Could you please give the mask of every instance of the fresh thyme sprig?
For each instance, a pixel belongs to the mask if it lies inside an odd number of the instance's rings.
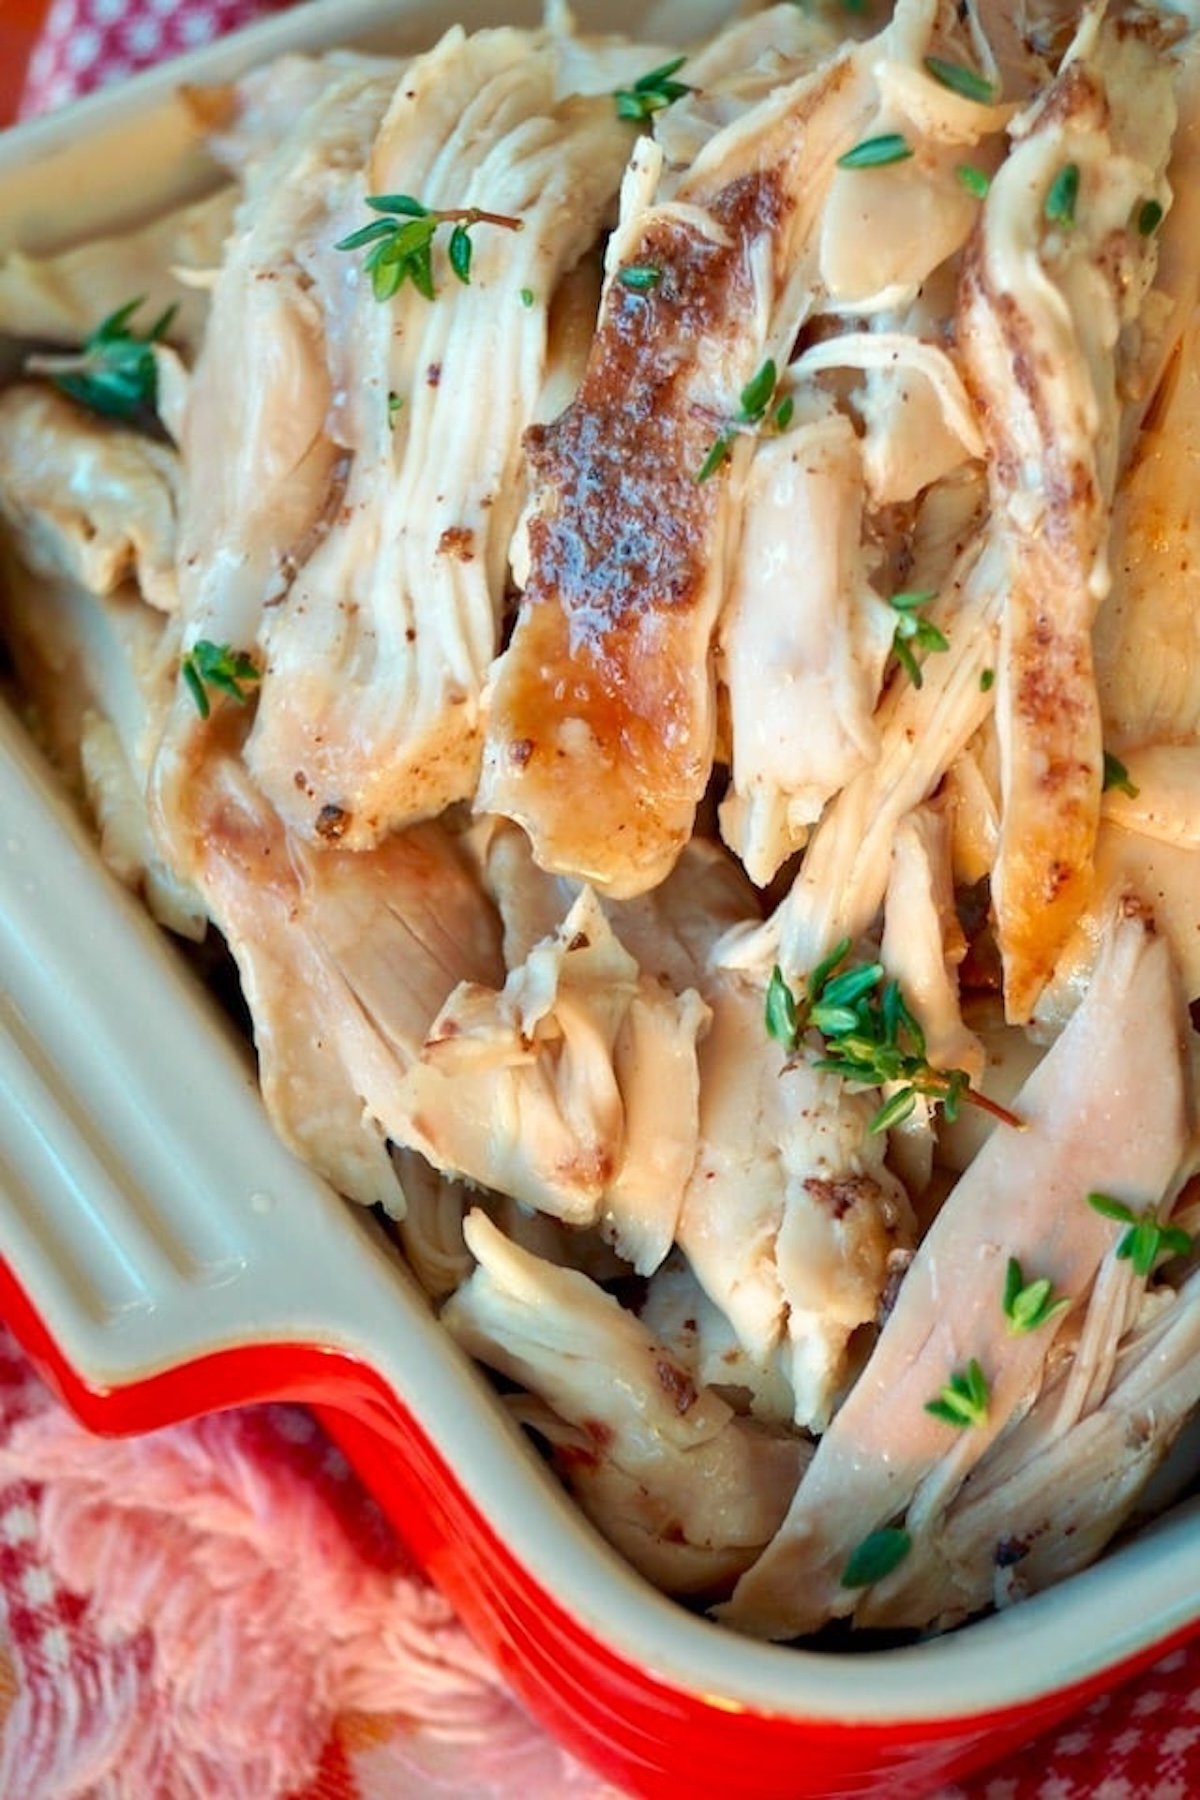
[[[875,962],[843,966],[851,948],[850,940],[844,938],[811,973],[797,997],[778,967],[773,970],[767,990],[765,1016],[767,1033],[790,1054],[796,1054],[807,1031],[817,1031],[823,1041],[814,1067],[862,1087],[896,1086],[896,1091],[878,1108],[867,1129],[875,1135],[911,1116],[921,1095],[941,1107],[948,1121],[956,1119],[965,1100],[1013,1128],[1024,1128],[1016,1115],[971,1087],[967,1071],[935,1069],[927,1060],[925,1034],[907,1006],[896,980],[886,980],[882,964]]]
[[[74,354],[36,354],[25,361],[29,373],[48,376],[61,391],[98,414],[124,420],[135,419],[154,413],[157,403],[157,370],[153,347],[164,339],[178,308],[170,305],[143,335],[132,328],[132,318],[144,303],[144,295],[129,302],[106,317]]]
[[[681,55],[648,72],[636,80],[631,89],[621,89],[614,92],[617,117],[641,123],[692,91],[689,85],[673,79],[687,59],[685,55]]]
[[[705,482],[718,472],[731,455],[733,444],[739,432],[769,423],[774,430],[781,432],[786,429],[794,414],[794,400],[787,394],[777,404],[773,404],[778,381],[778,373],[774,359],[767,358],[741,392],[738,411],[733,418],[721,427],[695,477],[697,483]]]
[[[926,617],[922,609],[937,597],[933,591],[900,592],[889,597],[889,604],[899,614],[893,638],[892,650],[914,686],[919,689],[923,684],[923,676],[914,651],[921,650],[928,652],[946,652],[951,647],[944,633]]]
[[[1015,1336],[1024,1335],[1039,1328],[1068,1309],[1071,1303],[1065,1296],[1054,1299],[1052,1283],[1049,1278],[1042,1277],[1026,1284],[1020,1262],[1015,1258],[1008,1258],[1002,1304],[1009,1334]]]
[[[988,1382],[977,1359],[972,1358],[965,1371],[952,1374],[935,1399],[925,1404],[926,1412],[948,1424],[960,1429],[986,1424],[990,1396]]]
[[[466,286],[470,281],[473,248],[470,232],[481,223],[513,231],[524,229],[522,219],[476,207],[431,209],[409,194],[368,195],[365,204],[380,216],[337,242],[335,249],[348,252],[368,247],[363,267],[371,276],[374,298],[382,303],[392,298],[407,279],[430,302],[436,297],[432,258],[433,240],[440,225],[452,225],[447,252],[452,273]]]
[[[1161,1223],[1152,1212],[1137,1214],[1127,1205],[1103,1193],[1091,1192],[1086,1196],[1088,1205],[1104,1217],[1129,1226],[1116,1246],[1117,1259],[1131,1261],[1136,1273],[1144,1279],[1150,1275],[1161,1255],[1186,1255],[1194,1248],[1194,1239],[1182,1228]]]
[[[901,1527],[887,1526],[870,1533],[851,1552],[840,1578],[842,1587],[860,1588],[872,1585],[890,1574],[911,1553],[912,1541],[909,1532]]]
[[[207,689],[211,687],[223,693],[240,704],[245,704],[249,697],[244,684],[255,684],[261,680],[261,672],[248,654],[234,651],[230,643],[217,644],[205,638],[197,641],[180,662],[181,674],[202,719],[210,717],[211,707]]]

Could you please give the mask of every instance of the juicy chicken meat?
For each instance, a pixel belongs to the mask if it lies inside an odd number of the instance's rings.
[[[523,824],[542,866],[574,875],[619,898],[644,891],[665,877],[688,837],[711,766],[716,714],[709,651],[733,543],[732,501],[749,445],[732,443],[732,467],[703,482],[696,479],[724,422],[737,416],[740,395],[766,357],[782,362],[813,297],[812,234],[834,162],[866,112],[869,85],[852,51],[810,76],[802,76],[711,139],[668,203],[655,200],[662,154],[647,142],[635,153],[609,258],[611,276],[589,363],[577,399],[553,426],[532,432],[526,442],[535,485],[526,587],[512,642],[494,670],[488,697],[487,743],[477,804]],[[661,278],[646,292],[625,285],[620,270],[653,265]],[[811,249],[807,271],[796,274],[806,244]]]
[[[794,1411],[793,1389],[787,1373],[785,1346],[763,1366],[752,1358],[739,1341],[726,1315],[701,1287],[685,1258],[676,1250],[650,1279],[639,1316],[655,1338],[689,1370],[698,1385],[715,1387],[736,1409],[777,1427],[791,1423]]]
[[[47,385],[16,385],[0,393],[0,516],[26,566],[51,580],[62,575],[103,597],[133,578],[145,600],[168,612],[178,605],[175,564],[180,465],[175,448],[90,414]]]
[[[1106,551],[1121,419],[1121,333],[1135,322],[1155,271],[1155,241],[1128,226],[1147,196],[1162,193],[1174,122],[1173,72],[1157,21],[1087,13],[1054,85],[1036,105],[992,184],[969,257],[959,309],[959,338],[989,444],[992,500],[1009,564],[996,688],[1003,805],[992,891],[1010,1017],[1026,1020],[1089,893],[1101,783],[1101,726],[1092,668],[1091,627],[1108,582]],[[1056,184],[1073,180],[1067,225],[1056,207]]]
[[[211,326],[192,383],[180,447],[189,472],[180,524],[179,567],[185,650],[204,640],[253,655],[265,607],[282,601],[307,543],[324,528],[326,512],[338,496],[341,449],[332,415],[339,383],[352,373],[352,359],[331,321],[349,305],[348,273],[331,250],[348,195],[391,93],[390,81],[353,72],[322,89],[275,150],[242,204],[212,298]],[[173,812],[185,814],[194,761],[203,757],[205,731],[182,681],[155,770],[155,802],[169,829]]]
[[[206,150],[247,190],[256,189],[265,171],[269,174],[275,154],[294,131],[296,120],[308,114],[330,89],[339,89],[348,78],[380,78],[394,88],[405,66],[397,60],[363,56],[354,52],[336,51],[325,55],[288,54],[247,72],[228,88],[185,89],[183,97],[205,135]]]
[[[729,1320],[740,1345],[761,1372],[779,1355],[792,1385],[795,1420],[818,1430],[827,1423],[844,1376],[846,1350],[855,1329],[877,1319],[896,1253],[914,1242],[914,1221],[905,1190],[884,1165],[885,1144],[866,1130],[873,1107],[847,1095],[838,1078],[816,1072],[804,1061],[789,1064],[763,1028],[763,993],[731,976],[716,976],[705,987],[713,1023],[700,1048],[699,1150],[680,1216],[676,1238],[701,1286]]]
[[[963,549],[927,614],[949,640],[950,651],[927,658],[920,688],[907,681],[891,683],[876,714],[880,751],[871,765],[853,778],[832,800],[812,836],[798,874],[788,894],[765,923],[749,922],[733,928],[715,952],[723,966],[750,974],[764,985],[773,965],[779,964],[789,979],[808,972],[842,937],[855,941],[869,929],[887,890],[894,837],[900,821],[933,792],[946,770],[990,714],[992,697],[980,680],[993,666],[1003,584],[1003,561],[994,538],[986,535],[982,543],[973,539]]]
[[[693,989],[677,996],[640,974],[636,963],[615,937],[595,896],[585,888],[552,937],[536,944],[499,992],[479,984],[458,986],[433,1022],[420,1056],[396,1095],[397,1134],[442,1170],[502,1189],[520,1202],[577,1225],[601,1224],[636,1271],[647,1275],[661,1262],[673,1241],[683,1190],[695,1158],[697,1107],[696,1040],[707,1024],[707,1009]]]
[[[65,576],[37,575],[0,545],[0,601],[5,645],[12,655],[21,689],[36,715],[39,737],[74,789],[85,793],[98,831],[101,856],[116,877],[142,897],[154,919],[185,938],[203,939],[207,922],[197,893],[163,854],[151,831],[145,800],[145,776],[173,694],[177,660],[174,623],[160,611],[145,604],[130,584],[100,596]]]
[[[452,837],[434,823],[391,839],[372,854],[351,858],[308,848],[289,836],[234,756],[213,753],[188,789],[190,843],[180,847],[211,917],[222,932],[238,964],[242,987],[253,1018],[264,1100],[282,1137],[299,1155],[351,1198],[403,1215],[404,1197],[386,1147],[397,1087],[418,1055],[432,1020],[465,969],[480,981],[494,979],[500,962],[498,923]]]
[[[1096,678],[1107,746],[1127,761],[1126,750],[1154,744],[1200,742],[1200,509],[1196,505],[1195,470],[1200,457],[1200,318],[1193,313],[1117,498],[1113,522],[1113,589],[1096,619],[1094,641]]]
[[[1002,1606],[1049,1586],[1094,1561],[1138,1505],[1146,1485],[1200,1401],[1200,1279],[1193,1273],[1176,1294],[1168,1288],[1147,1305],[1146,1314],[1116,1347],[1116,1333],[1107,1328],[1114,1350],[1112,1370],[1087,1409],[1064,1423],[1060,1411],[1069,1371],[1050,1381],[1031,1409],[972,1472],[936,1531],[922,1534],[917,1553],[861,1607],[862,1623],[885,1626],[915,1623],[947,1627],[992,1604]]]
[[[687,845],[670,876],[654,890],[630,900],[605,902],[605,912],[621,941],[646,977],[676,993],[705,984],[710,952],[722,933],[755,908],[755,894],[737,864],[715,843],[696,838]],[[536,942],[556,929],[579,890],[574,882],[547,874],[534,863],[527,837],[513,826],[493,819],[487,823],[483,878],[504,922],[506,963],[510,969],[523,962]]]
[[[944,808],[927,804],[908,815],[898,826],[893,844],[891,873],[886,898],[880,956],[889,977],[896,980],[925,1037],[928,1060],[934,1069],[965,1069],[976,1084],[983,1072],[985,1057],[979,1038],[963,1024],[956,971],[967,949],[955,907],[950,852],[950,824]]]
[[[872,717],[895,627],[895,614],[871,591],[862,541],[863,485],[861,452],[850,419],[829,408],[811,422],[757,447],[747,473],[741,536],[719,632],[718,673],[728,692],[733,753],[731,790],[721,807],[721,829],[755,883],[763,887],[804,840],[829,798],[869,764],[878,746]]]
[[[724,1616],[741,1630],[772,1638],[795,1637],[858,1607],[864,1590],[843,1586],[841,1576],[852,1550],[874,1530],[902,1519],[922,1488],[924,1529],[937,1530],[941,1514],[1007,1422],[1036,1396],[1062,1317],[1021,1336],[1010,1336],[1000,1302],[1008,1259],[1015,1256],[1027,1278],[1049,1277],[1055,1293],[1081,1306],[1114,1239],[1115,1226],[1085,1202],[1093,1189],[1111,1195],[1137,1211],[1158,1208],[1195,1146],[1185,1045],[1187,1022],[1169,949],[1143,917],[1117,917],[1085,998],[1067,1028],[1017,1096],[1016,1109],[1027,1129],[996,1128],[951,1194],[917,1250],[874,1352],[823,1439],[778,1537],[740,1583]],[[985,1420],[961,1432],[927,1413],[925,1405],[976,1358],[990,1391]],[[1139,1046],[1136,1068],[1127,1054],[1132,1040]]]
[[[517,1248],[477,1211],[466,1222],[466,1238],[479,1267],[443,1310],[442,1319],[461,1346],[539,1397],[579,1434],[558,1456],[560,1469],[592,1521],[638,1566],[671,1591],[712,1593],[729,1582],[772,1536],[785,1512],[810,1449],[798,1439],[772,1437],[740,1418],[711,1390],[697,1389],[690,1375],[615,1299],[578,1271],[558,1268]]]
[[[383,307],[359,281],[352,390],[370,401],[349,437],[353,458],[340,511],[284,603],[265,620],[266,672],[247,761],[286,822],[305,835],[359,849],[474,792],[480,753],[480,693],[497,644],[517,495],[520,437],[535,415],[545,371],[548,305],[559,281],[592,245],[617,192],[629,137],[608,99],[557,101],[553,50],[525,33],[501,30],[467,38],[457,29],[408,69],[371,150],[366,193],[416,192],[428,207],[478,206],[521,222],[519,231],[481,223],[474,232],[470,285],[460,284],[435,252],[436,304],[407,284]],[[387,394],[402,402],[390,418]]]

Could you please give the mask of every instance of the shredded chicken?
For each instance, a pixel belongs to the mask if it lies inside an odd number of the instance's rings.
[[[709,1013],[693,989],[677,998],[646,978],[615,937],[594,895],[584,889],[553,937],[536,944],[499,993],[477,986],[459,986],[433,1022],[419,1059],[398,1091],[396,1106],[405,1137],[437,1167],[502,1189],[526,1204],[578,1225],[604,1222],[617,1246],[639,1273],[648,1274],[663,1260],[674,1238],[682,1193],[696,1154],[698,1091],[695,1046]]]
[[[663,156],[648,143],[635,152],[623,196],[621,223],[608,249],[610,280],[589,364],[576,401],[552,427],[530,435],[529,452],[537,488],[529,528],[530,568],[513,641],[496,666],[487,701],[487,742],[477,804],[522,823],[543,866],[577,876],[618,897],[645,891],[666,876],[688,837],[712,765],[715,691],[707,660],[733,546],[730,496],[748,461],[748,443],[732,443],[729,479],[697,479],[764,357],[782,361],[812,302],[816,273],[813,237],[836,157],[865,113],[867,81],[851,51],[768,97],[710,140],[666,203],[656,199]],[[621,280],[621,270],[641,265],[661,271],[654,287],[641,292]],[[585,810],[571,800],[582,789],[595,797]],[[703,356],[683,353],[700,339]]]
[[[959,310],[959,338],[989,440],[992,497],[1008,567],[996,690],[1003,805],[992,887],[1010,1015],[1026,1019],[1088,894],[1100,795],[1102,730],[1092,670],[1090,628],[1108,585],[1107,530],[1116,479],[1122,390],[1121,334],[1135,320],[1155,272],[1155,236],[1127,232],[1128,219],[1163,186],[1175,117],[1171,73],[1158,23],[1146,15],[1143,26],[1087,12],[1055,82],[1014,129],[1015,146],[993,181],[967,267]],[[1065,169],[1072,195],[1068,222],[1053,202]]]
[[[752,1635],[790,1640],[830,1623],[930,1629],[1012,1602],[1089,1561],[1139,1509],[1170,1497],[1145,1485],[1200,1404],[1195,1036],[1184,1003],[1200,1000],[1200,540],[1200,32],[1159,0],[1022,7],[911,0],[847,24],[803,6],[673,8],[702,39],[689,49],[582,32],[559,0],[540,29],[453,30],[409,62],[340,52],[287,60],[186,99],[221,191],[122,237],[0,263],[0,325],[11,382],[0,395],[0,610],[27,715],[93,816],[104,859],[162,921],[237,965],[267,1108],[285,1142],[347,1198],[385,1210],[390,1240],[457,1341],[503,1378],[502,1402],[603,1534],[650,1580]],[[55,391],[33,338],[79,344],[139,294],[182,309],[154,356],[156,416],[118,424]]]
[[[348,382],[367,402],[348,439],[353,461],[341,510],[283,606],[269,616],[264,633],[267,672],[248,759],[261,785],[296,830],[358,848],[374,843],[389,829],[436,813],[474,792],[480,751],[479,695],[498,641],[521,434],[532,421],[543,377],[548,297],[594,239],[618,188],[628,138],[608,103],[577,98],[557,104],[553,52],[522,33],[453,34],[410,68],[373,145],[365,186],[372,194],[416,187],[427,206],[478,206],[519,221],[520,231],[479,226],[468,287],[439,272],[443,289],[435,306],[409,286],[394,301],[398,330],[362,283],[356,298],[358,355]],[[387,394],[401,404],[392,418]]]
[[[0,515],[22,560],[33,570],[51,579],[63,574],[103,597],[131,578],[145,599],[166,611],[178,604],[175,571],[179,460],[173,448],[137,432],[89,416],[51,388],[33,385],[11,387],[0,394]]]
[[[588,1514],[634,1563],[676,1592],[711,1592],[727,1584],[770,1539],[784,1513],[809,1451],[799,1439],[773,1437],[741,1419],[712,1390],[697,1389],[687,1371],[612,1297],[575,1270],[558,1269],[512,1245],[478,1212],[467,1219],[466,1239],[478,1262],[477,1270],[443,1310],[442,1319],[460,1344],[546,1401],[558,1418],[581,1429],[584,1445],[558,1453],[566,1477]]]
[[[1184,1055],[1186,1020],[1169,951],[1137,915],[1115,921],[1085,999],[1063,1034],[1016,1098],[1026,1130],[993,1132],[919,1246],[874,1353],[821,1443],[780,1534],[737,1588],[726,1615],[741,1629],[772,1638],[799,1636],[829,1618],[854,1611],[864,1591],[841,1583],[852,1550],[871,1532],[905,1516],[920,1495],[923,1529],[937,1531],[940,1515],[1009,1418],[1037,1394],[1056,1323],[1020,1336],[1009,1335],[1000,1302],[1008,1257],[1052,1281],[1054,1292],[1079,1305],[1113,1239],[1113,1224],[1085,1203],[1092,1190],[1114,1195],[1135,1210],[1156,1209],[1194,1146],[1191,1095]],[[986,1418],[957,1431],[926,1411],[949,1377],[977,1359],[987,1382]],[[1125,1047],[1135,1034],[1139,1048],[1135,1074]]]

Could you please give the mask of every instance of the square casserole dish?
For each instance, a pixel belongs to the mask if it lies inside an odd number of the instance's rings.
[[[298,1164],[273,1136],[243,1047],[147,918],[112,878],[15,717],[0,714],[0,1311],[71,1410],[97,1432],[140,1432],[207,1411],[270,1398],[306,1401],[349,1455],[410,1547],[535,1714],[574,1752],[634,1793],[706,1800],[751,1787],[759,1797],[876,1795],[912,1800],[1027,1740],[1200,1629],[1200,1544],[1195,1501],[1177,1507],[1087,1573],[939,1640],[852,1655],[779,1648],[739,1638],[659,1596],[597,1537],[496,1403],[490,1387],[437,1324],[406,1270],[364,1217]],[[46,250],[135,222],[213,183],[176,89],[224,81],[283,52],[346,45],[393,50],[424,49],[458,14],[427,0],[317,0],[164,69],[0,137],[0,249]],[[666,8],[653,30],[665,42],[718,21],[723,4]],[[519,0],[472,0],[471,26],[532,21]],[[581,6],[582,23],[647,28],[637,6]]]

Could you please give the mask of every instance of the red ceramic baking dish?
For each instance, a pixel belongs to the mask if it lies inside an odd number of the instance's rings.
[[[1024,1741],[1187,1637],[1200,1626],[1200,1540],[1193,1502],[1180,1505],[1093,1568],[1045,1594],[940,1639],[849,1655],[774,1647],[736,1636],[654,1593],[591,1531],[501,1409],[487,1383],[441,1331],[412,1280],[372,1224],[292,1159],[268,1127],[246,1052],[194,978],[110,876],[13,715],[0,719],[0,1310],[69,1407],[95,1431],[125,1434],[257,1399],[306,1400],[353,1460],[413,1550],[532,1709],[573,1750],[630,1791],[650,1796],[919,1796]],[[53,245],[130,220],[201,188],[207,176],[176,96],[178,82],[213,83],[284,50],[350,42],[417,48],[453,17],[445,5],[321,0],[159,73],[0,138],[0,247]],[[514,0],[472,9],[473,24],[520,14]],[[609,30],[622,22],[613,8],[589,9]]]

